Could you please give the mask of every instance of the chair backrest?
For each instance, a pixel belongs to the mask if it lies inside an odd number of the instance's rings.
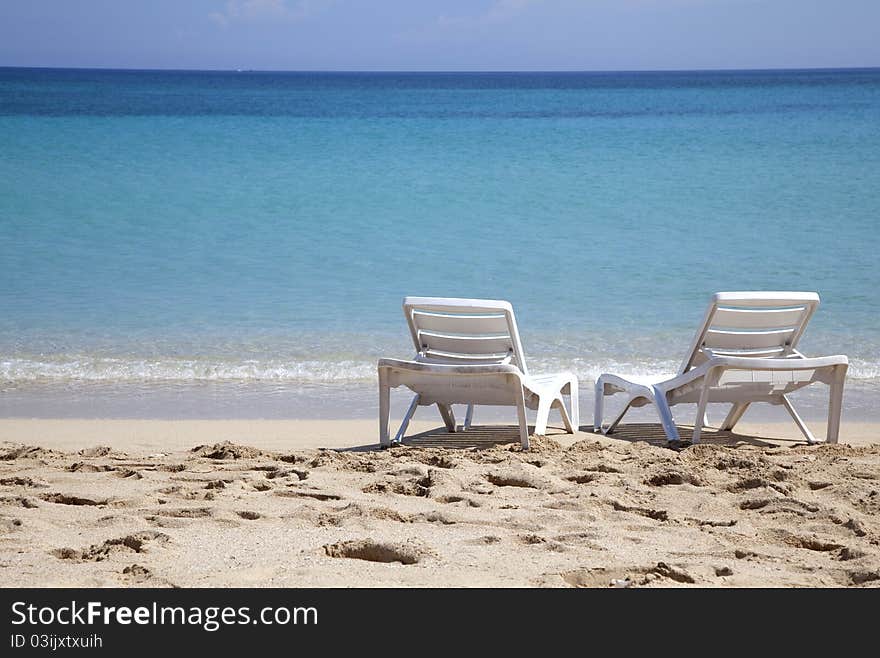
[[[707,360],[706,350],[716,355],[750,356],[755,357],[784,357],[794,354],[796,346],[819,303],[819,295],[814,292],[753,291],[749,292],[719,292],[714,295],[679,372],[683,373]]]
[[[508,301],[428,297],[406,297],[402,305],[419,359],[442,363],[459,364],[493,364],[510,363],[527,375],[525,359],[512,306]]]

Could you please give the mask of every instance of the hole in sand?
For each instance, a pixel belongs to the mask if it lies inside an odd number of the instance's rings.
[[[353,540],[324,546],[325,553],[331,557],[356,559],[374,562],[388,563],[397,562],[408,565],[417,563],[426,553],[425,549],[413,545],[384,543],[377,542],[371,539]]]

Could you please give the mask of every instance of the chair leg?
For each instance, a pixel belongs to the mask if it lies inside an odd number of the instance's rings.
[[[604,394],[604,384],[600,377],[595,384],[594,405],[593,430],[600,433],[603,432]]]
[[[468,404],[466,414],[463,427],[465,431],[470,429],[472,424],[475,404]]]
[[[674,417],[666,399],[665,393],[653,386],[653,392],[651,399],[657,410],[660,420],[668,441],[676,441],[680,439],[680,436],[674,421]]]
[[[573,422],[569,415],[561,398],[553,404],[559,410],[563,423],[566,429],[567,433],[574,434],[576,431],[576,426],[573,425]]]
[[[403,440],[407,428],[418,406],[420,395],[416,394],[413,398],[408,408],[406,413],[393,441],[395,443],[399,443]]]
[[[607,428],[600,428],[601,432],[606,435],[612,433],[623,418],[630,408],[635,398],[631,398],[625,405],[621,411],[609,425]]]
[[[579,387],[577,379],[575,378],[569,383],[569,399],[570,421],[573,427],[572,434],[578,431],[580,426],[579,405]]]
[[[380,373],[379,392],[379,432],[380,446],[387,447],[391,445],[389,428],[390,416],[390,388],[385,382]]]
[[[524,394],[521,387],[517,395],[516,393],[516,403],[518,418],[520,432],[521,444],[523,450],[529,450],[529,430],[528,428]]]
[[[708,401],[710,386],[710,382],[708,380],[704,380],[704,384],[701,392],[694,424],[694,428],[692,438],[692,443],[695,444],[699,443],[701,433],[703,425],[706,423],[706,409]]]
[[[544,395],[539,398],[535,429],[535,435],[542,435],[546,434],[546,429],[549,417],[549,414],[551,407],[553,401],[548,396]]]
[[[438,408],[446,428],[449,433],[453,433],[456,431],[455,418],[451,405],[437,403]]]
[[[801,432],[806,438],[808,443],[812,444],[816,443],[816,440],[812,433],[806,425],[803,420],[797,412],[787,396],[783,395],[782,398],[782,403],[784,407],[788,412]]]
[[[834,369],[834,376],[830,385],[829,402],[829,406],[826,441],[829,443],[837,443],[838,441],[841,416],[843,391],[847,366],[836,366]]]
[[[733,404],[731,409],[721,425],[720,429],[726,431],[731,431],[743,415],[750,405],[750,402],[740,402]]]

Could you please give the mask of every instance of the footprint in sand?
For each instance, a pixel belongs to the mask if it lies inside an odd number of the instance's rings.
[[[798,535],[790,532],[784,529],[778,529],[774,534],[784,543],[790,546],[820,552],[826,552],[835,551],[844,548],[843,545],[834,541],[821,538],[815,535],[807,536]]]
[[[295,498],[309,498],[321,501],[335,501],[342,500],[342,496],[334,494],[311,490],[289,489],[280,490],[276,489],[273,494],[280,497]]]
[[[212,509],[207,507],[196,507],[194,508],[186,508],[164,509],[158,510],[153,514],[157,516],[185,519],[207,518],[213,516],[214,513]]]
[[[732,493],[739,493],[760,488],[767,488],[772,489],[787,496],[791,492],[791,488],[786,486],[780,485],[763,478],[750,477],[741,479],[727,487],[727,490]]]
[[[565,477],[565,480],[577,484],[587,484],[596,481],[600,479],[600,475],[593,473],[586,472],[584,473],[579,473],[575,474]]]
[[[351,520],[365,519],[372,519],[402,523],[412,522],[410,518],[402,515],[397,511],[384,507],[374,507],[353,502],[333,512],[327,512],[315,507],[304,505],[294,512],[286,517],[308,521],[319,527],[330,526],[340,527],[344,525]]]
[[[854,585],[861,585],[867,583],[871,583],[880,580],[880,570],[854,570],[847,573],[851,583]]]
[[[866,526],[862,521],[849,517],[845,522],[842,518],[832,514],[829,519],[834,523],[840,525],[853,533],[857,537],[865,537],[868,533]]]
[[[19,506],[30,509],[37,508],[39,507],[38,503],[32,499],[20,496],[0,496],[0,504],[7,505]]]
[[[292,476],[296,477],[298,481],[302,481],[308,478],[309,473],[307,471],[299,469],[282,469],[276,468],[265,473],[265,478],[271,480],[284,478]]]
[[[17,477],[0,478],[0,485],[7,486],[21,486],[35,488],[48,488],[49,484],[34,481],[31,477],[23,477],[15,476]]]
[[[119,478],[124,479],[139,480],[143,478],[142,473],[136,470],[127,468],[121,469],[116,469],[115,476]]]
[[[418,540],[410,540],[404,543],[378,542],[370,538],[361,540],[351,540],[323,546],[326,556],[337,558],[346,558],[385,563],[397,562],[407,565],[415,564],[433,553]]]
[[[449,504],[463,503],[470,507],[481,507],[482,503],[470,497],[453,494],[440,496],[435,498],[438,502]]]
[[[547,481],[543,478],[535,474],[524,471],[506,470],[486,474],[485,479],[493,485],[501,487],[514,487],[540,489],[544,489],[548,487]]]
[[[748,499],[741,502],[739,506],[740,510],[756,510],[761,509],[765,507],[772,502],[772,499],[762,498],[755,498],[753,499]]]
[[[524,535],[520,535],[518,538],[521,543],[528,545],[534,545],[543,544],[547,542],[545,538],[535,534],[528,534]]]
[[[642,575],[645,570],[635,567],[630,568],[620,567],[614,568],[598,567],[586,569],[578,569],[558,574],[569,587],[584,588],[630,587],[636,584],[636,574]]]
[[[855,560],[866,556],[867,554],[863,551],[859,549],[848,547],[843,547],[840,551],[838,558],[840,561],[844,561]]]
[[[663,579],[668,579],[684,584],[695,584],[695,579],[683,569],[660,562],[654,567],[600,567],[576,570],[565,572],[559,574],[565,583],[572,587],[583,588],[628,588],[647,585],[652,582]]]
[[[634,513],[645,517],[660,521],[668,521],[668,512],[665,510],[661,510],[625,505],[616,501],[611,502],[612,508],[616,511],[621,511]]]
[[[393,493],[410,496],[425,497],[429,496],[431,480],[426,476],[419,478],[415,478],[404,481],[393,481],[374,482],[362,488],[363,493],[373,493],[378,494]]]
[[[680,583],[694,584],[696,582],[693,576],[683,569],[673,565],[669,565],[664,562],[658,562],[656,566],[649,572]]]
[[[153,578],[153,572],[148,568],[138,564],[133,564],[124,568],[122,572],[124,579],[129,583],[141,583],[149,581]]]
[[[234,444],[230,442],[227,441],[210,446],[204,445],[197,446],[191,449],[191,454],[195,457],[201,457],[209,459],[220,460],[256,459],[265,457],[269,455],[263,451],[256,448]]]
[[[183,464],[161,464],[155,469],[159,471],[177,473],[186,470],[186,466]]]
[[[698,526],[703,527],[713,527],[717,528],[732,527],[737,524],[737,520],[733,519],[729,520],[705,519],[694,518],[692,517],[688,517],[683,520],[695,524]]]
[[[679,470],[665,469],[646,478],[643,483],[657,487],[663,486],[688,484],[699,487],[705,486],[706,482],[703,478],[695,474]]]
[[[124,552],[144,553],[151,542],[166,543],[171,538],[163,533],[154,531],[144,531],[119,538],[106,540],[100,544],[93,545],[86,549],[78,550],[67,547],[53,550],[51,554],[60,559],[80,562],[93,561],[103,561],[115,553]]]
[[[614,474],[622,474],[621,470],[615,467],[609,465],[603,464],[596,464],[594,465],[589,465],[584,467],[584,470],[592,472]]]
[[[95,446],[95,447],[83,449],[78,452],[80,456],[93,458],[94,457],[102,457],[107,455],[111,453],[112,449],[108,446]]]
[[[0,449],[0,461],[11,461],[21,459],[33,459],[62,456],[61,454],[53,450],[42,448],[40,447],[17,444],[10,447],[8,445]]]
[[[58,493],[44,494],[38,496],[43,500],[51,503],[76,506],[105,506],[109,503],[107,499],[99,500]]]
[[[760,513],[770,515],[776,514],[781,515],[791,515],[805,517],[812,515],[819,511],[819,506],[792,498],[781,498],[777,499],[767,500],[765,504],[758,508],[751,509],[760,509]],[[740,507],[743,509],[748,509],[748,507]]]
[[[449,456],[444,455],[428,454],[421,458],[415,457],[422,463],[428,466],[430,466],[447,469],[452,469],[458,467],[458,462]]]

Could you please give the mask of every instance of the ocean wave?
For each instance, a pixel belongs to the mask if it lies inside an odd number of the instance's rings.
[[[49,357],[0,357],[0,380],[6,385],[73,382],[116,383],[198,383],[209,382],[321,384],[365,383],[375,381],[377,361],[364,359],[237,359],[185,358],[170,357],[150,358],[65,355]],[[650,359],[623,361],[608,357],[591,359],[582,358],[540,357],[529,359],[530,373],[573,371],[583,380],[594,380],[602,373],[611,372],[622,375],[650,375],[659,376],[673,374],[680,365],[679,361]],[[848,376],[850,382],[880,383],[880,363],[855,359],[851,361]]]
[[[250,382],[339,383],[363,381],[375,378],[376,362],[311,360],[291,361],[261,360],[223,360],[168,358],[149,359],[98,357],[70,357],[41,360],[16,358],[0,361],[0,379],[8,383],[30,383],[76,381],[103,382],[179,382],[183,383],[206,382]]]

